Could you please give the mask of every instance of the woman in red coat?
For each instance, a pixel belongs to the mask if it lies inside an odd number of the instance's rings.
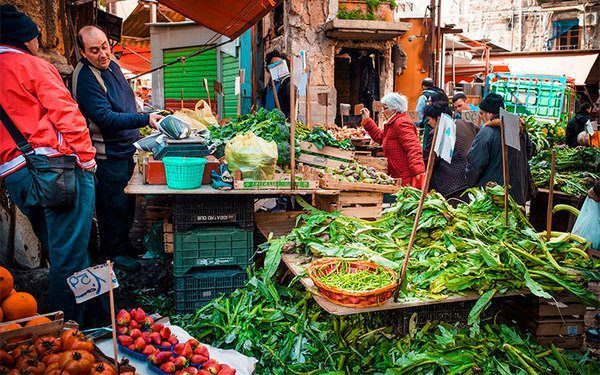
[[[421,189],[424,178],[425,167],[423,157],[423,151],[419,139],[417,129],[406,112],[408,107],[407,97],[396,93],[389,93],[382,98],[384,126],[382,131],[370,117],[370,112],[366,108],[362,110],[362,124],[373,140],[382,145],[384,154],[388,161],[388,174],[395,178],[401,178],[402,186],[410,186]]]

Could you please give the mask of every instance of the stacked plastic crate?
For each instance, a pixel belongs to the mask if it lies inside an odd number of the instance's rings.
[[[175,309],[177,313],[190,313],[222,294],[228,294],[245,285],[247,280],[246,269],[252,260],[254,252],[254,203],[252,197],[236,196],[180,196],[175,200],[173,215],[174,236],[173,271],[175,291]]]

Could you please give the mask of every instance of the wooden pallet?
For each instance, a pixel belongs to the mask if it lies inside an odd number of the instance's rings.
[[[347,216],[368,219],[375,219],[379,217],[382,211],[383,193],[379,192],[361,191],[355,191],[349,192],[345,191],[341,191],[339,195],[333,196],[316,195],[314,200],[315,206],[320,209],[329,212],[338,211]]]
[[[352,162],[355,156],[355,151],[351,150],[340,150],[342,149],[327,146],[321,149],[317,148],[313,143],[303,141],[299,143],[301,151],[297,159],[297,163],[302,163],[308,165],[319,167],[339,168]]]

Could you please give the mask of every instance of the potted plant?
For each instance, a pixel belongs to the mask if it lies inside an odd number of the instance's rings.
[[[338,13],[338,18],[341,19],[368,20],[382,20],[390,22],[393,21],[393,11],[396,7],[396,4],[395,0],[339,0]]]

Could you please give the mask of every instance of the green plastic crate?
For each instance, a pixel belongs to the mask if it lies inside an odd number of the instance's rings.
[[[174,234],[174,259],[173,274],[176,276],[182,276],[194,268],[199,267],[247,266],[252,258],[254,250],[253,245],[253,231],[240,229],[234,226],[227,226],[223,227],[206,227],[194,229],[187,232]]]
[[[212,300],[224,294],[228,295],[237,289],[245,286],[247,279],[246,271],[238,267],[230,267],[221,269],[205,269],[199,272],[192,273],[179,277],[174,277],[175,293],[175,307],[176,313],[190,313],[195,311]]]

